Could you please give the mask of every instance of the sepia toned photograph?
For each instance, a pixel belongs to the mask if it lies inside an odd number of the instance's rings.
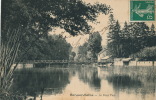
[[[0,49],[0,100],[156,100],[156,13],[156,0],[1,0],[0,4],[1,8]]]

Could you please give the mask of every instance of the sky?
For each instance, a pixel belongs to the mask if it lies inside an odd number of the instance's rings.
[[[129,8],[130,0],[82,0],[86,3],[94,4],[95,3],[102,3],[108,5],[110,5],[113,10],[113,14],[115,19],[118,20],[121,26],[122,29],[123,26],[125,21],[129,22]],[[92,26],[92,30],[90,30],[94,32],[99,31],[100,31],[100,33],[102,37],[102,45],[106,45],[107,43],[107,34],[108,30],[104,30],[102,29],[108,26],[108,16],[110,15],[106,15],[100,14],[97,19],[97,21],[100,23],[96,24],[91,24]],[[60,34],[60,33],[69,38],[66,38],[67,42],[68,42],[74,47],[76,47],[83,44],[89,37],[89,35],[82,35],[74,37],[69,36],[69,34],[63,31],[65,30],[61,29],[57,28],[58,29],[54,30],[51,32],[50,33]],[[149,22],[147,23],[150,27],[152,23],[154,23],[156,27],[156,22]]]

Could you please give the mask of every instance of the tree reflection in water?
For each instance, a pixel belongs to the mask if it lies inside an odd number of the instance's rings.
[[[140,80],[136,80],[131,78],[131,77],[127,75],[123,75],[113,74],[115,75],[107,76],[107,79],[110,84],[111,82],[113,86],[115,89],[126,89],[137,88],[141,87],[142,84]]]
[[[113,67],[112,69],[110,68],[108,72],[109,72],[109,75],[107,77],[108,82],[111,84],[112,84],[113,88],[117,91],[119,91],[123,90],[124,92],[127,91],[132,92],[136,94],[140,93],[141,94],[143,95],[141,96],[145,96],[147,94],[154,94],[155,92],[155,91],[156,73],[155,75],[156,71],[156,69],[153,67],[137,67],[133,66],[135,67]]]
[[[101,80],[98,76],[98,73],[97,68],[87,67],[83,68],[80,68],[78,71],[79,79],[85,83],[88,83],[88,85],[91,85],[89,86],[95,90],[99,91],[101,87]]]
[[[45,94],[62,93],[62,91],[70,81],[69,80],[69,72],[67,70],[61,69],[44,69],[34,68],[32,69],[27,69],[17,70],[14,75],[14,83],[12,89],[12,90],[16,92],[19,91],[22,95],[26,95],[33,96],[35,100],[35,98],[40,95],[41,100],[42,100],[42,95]]]
[[[46,68],[48,69],[42,68],[37,68],[27,69],[17,70],[14,75],[14,83],[12,88],[15,92],[19,91],[21,94],[25,95],[29,95],[34,97],[34,99],[40,95],[40,99],[42,99],[42,95],[46,95],[61,94],[63,93],[63,89],[66,93],[66,86],[68,87],[73,86],[75,85],[72,79],[78,76],[79,80],[77,81],[77,85],[82,85],[81,82],[85,83],[83,85],[89,87],[91,90],[91,92],[107,92],[107,89],[110,89],[110,92],[115,93],[119,98],[123,97],[117,94],[121,94],[124,94],[128,96],[131,93],[135,99],[136,96],[140,97],[141,94],[141,99],[149,100],[144,96],[148,96],[155,97],[152,95],[155,95],[156,69],[152,67],[144,67],[146,68],[140,67],[115,67],[101,68],[99,69],[87,66],[83,67],[77,66],[75,64],[75,66],[67,68]],[[73,88],[74,90],[72,91],[77,91],[77,88]],[[66,85],[69,84],[68,86]],[[140,91],[135,91],[138,90]]]

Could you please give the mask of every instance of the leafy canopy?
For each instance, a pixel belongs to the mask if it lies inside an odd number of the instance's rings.
[[[92,26],[88,25],[88,21],[96,21],[96,17],[99,15],[97,14],[101,12],[104,14],[108,14],[111,10],[112,9],[108,6],[104,4],[97,4],[93,5],[89,4],[86,4],[80,0],[2,0],[2,30],[4,30],[8,28],[8,26],[14,28],[16,28],[20,26],[24,27],[28,27],[34,30],[32,31],[40,34],[44,34],[53,27],[60,27],[64,29],[69,33],[72,35],[76,35],[81,32],[88,32]]]

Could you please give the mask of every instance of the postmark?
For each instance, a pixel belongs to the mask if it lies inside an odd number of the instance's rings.
[[[130,0],[130,21],[155,21],[155,1],[153,0]]]

